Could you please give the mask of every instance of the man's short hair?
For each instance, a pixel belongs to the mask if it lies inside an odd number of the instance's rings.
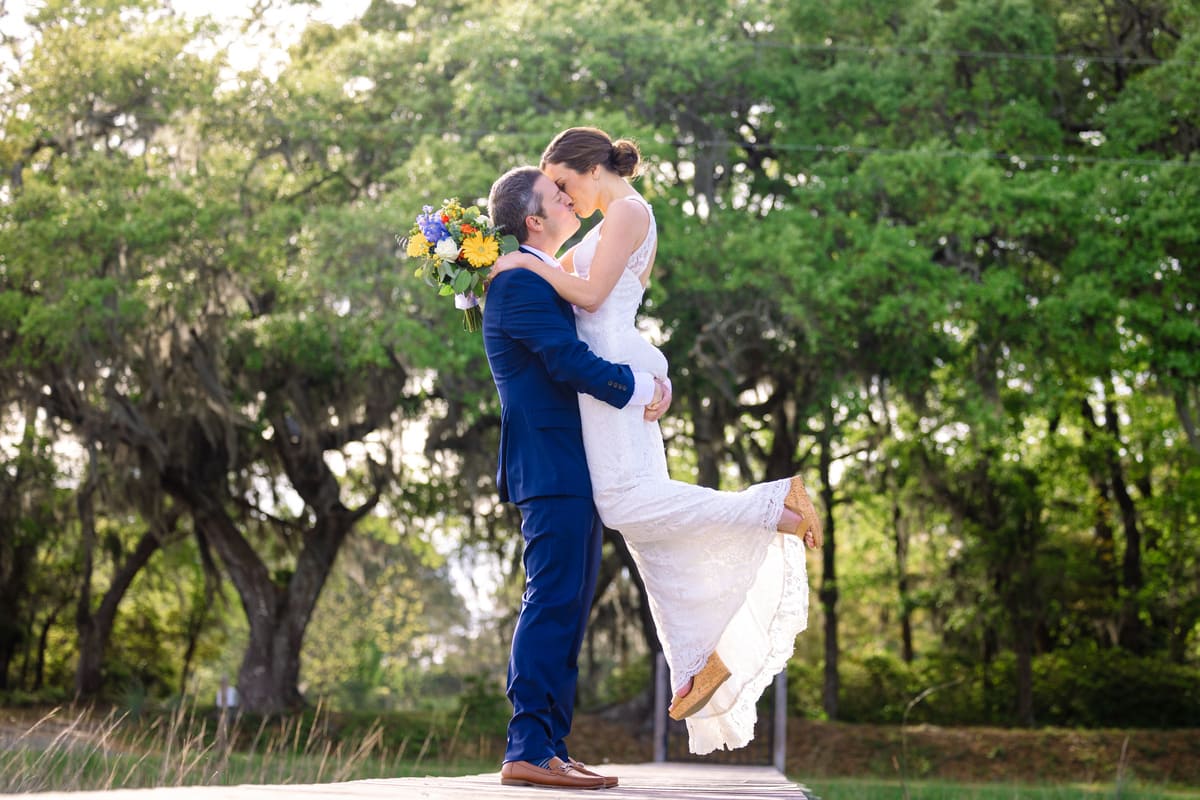
[[[545,216],[545,212],[540,195],[535,190],[536,183],[542,175],[540,170],[532,166],[524,166],[511,169],[494,182],[491,188],[488,199],[488,209],[492,222],[500,229],[501,233],[514,235],[518,242],[524,244],[528,237],[526,219],[528,215]]]

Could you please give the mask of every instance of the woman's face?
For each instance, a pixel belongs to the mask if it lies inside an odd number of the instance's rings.
[[[542,170],[559,188],[570,196],[574,204],[575,213],[582,218],[590,217],[597,209],[597,189],[599,185],[590,171],[583,173],[577,172],[564,164],[547,163]],[[595,167],[593,171],[599,168]]]

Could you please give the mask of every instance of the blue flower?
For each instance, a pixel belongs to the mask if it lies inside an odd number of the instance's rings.
[[[439,216],[430,205],[424,205],[422,214],[418,215],[416,222],[426,239],[430,242],[435,244],[445,238],[449,238],[450,234]]]

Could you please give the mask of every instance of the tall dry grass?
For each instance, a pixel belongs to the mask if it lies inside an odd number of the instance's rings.
[[[237,714],[227,717],[183,703],[168,714],[149,721],[132,719],[127,713],[55,708],[15,735],[0,736],[0,793],[94,790],[199,785],[278,784],[323,783],[375,777],[392,777],[419,774],[462,774],[494,770],[496,764],[470,756],[456,757],[465,712],[460,716],[451,739],[436,758],[429,758],[432,730],[415,746],[408,737],[392,747],[385,744],[383,725],[377,721],[352,739],[340,740],[330,734],[327,714],[319,703],[313,716],[250,721]]]

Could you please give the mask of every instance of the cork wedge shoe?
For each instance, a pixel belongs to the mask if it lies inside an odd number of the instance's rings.
[[[709,657],[701,671],[694,676],[691,689],[687,695],[681,697],[676,696],[668,710],[671,719],[682,720],[694,714],[706,705],[716,691],[730,676],[730,672],[715,650]]]
[[[785,499],[785,506],[801,518],[796,530],[788,533],[801,537],[812,549],[820,548],[823,543],[823,535],[820,519],[800,477],[796,476],[791,479],[788,493]]]

